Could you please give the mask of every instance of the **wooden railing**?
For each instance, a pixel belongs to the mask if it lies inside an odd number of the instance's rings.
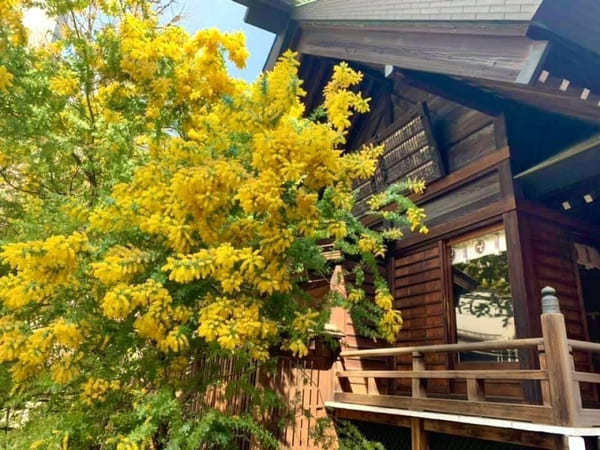
[[[542,293],[542,337],[538,338],[472,343],[346,351],[341,352],[341,365],[350,358],[395,358],[401,355],[412,355],[412,370],[340,370],[336,373],[338,381],[334,400],[340,402],[410,410],[476,416],[566,426],[600,426],[600,410],[583,408],[580,383],[600,384],[600,374],[575,371],[572,351],[600,352],[600,344],[571,340],[567,336],[564,318],[559,309],[558,299],[553,288],[543,288]],[[492,350],[525,350],[529,350],[539,358],[539,369],[455,370],[427,370],[424,361],[424,355],[431,354]],[[518,402],[498,401],[485,394],[485,380],[504,380],[508,382],[524,382],[537,385],[543,399],[540,404]],[[435,395],[428,393],[426,382],[433,379],[466,382],[466,397]],[[411,380],[411,395],[398,395],[392,388],[382,394],[375,384],[376,379],[388,379],[390,385],[396,380]],[[353,393],[348,380],[367,379],[367,393]]]

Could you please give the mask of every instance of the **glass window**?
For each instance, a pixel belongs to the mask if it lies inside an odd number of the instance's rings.
[[[479,235],[451,246],[452,271],[457,338],[457,343],[470,343],[493,340],[507,340],[515,338],[514,314],[510,286],[505,234],[504,229]],[[459,359],[463,362],[512,362],[518,359],[517,350],[505,351],[479,351],[459,354]]]

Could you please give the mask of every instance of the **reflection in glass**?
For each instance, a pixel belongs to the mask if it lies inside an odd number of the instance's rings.
[[[505,232],[500,230],[451,246],[455,314],[457,330],[457,342],[462,343],[469,343],[493,340],[506,340],[515,338],[514,314],[510,287]],[[460,361],[487,362],[510,362],[518,360],[517,352],[512,349],[502,351],[482,351],[463,353],[459,355]]]

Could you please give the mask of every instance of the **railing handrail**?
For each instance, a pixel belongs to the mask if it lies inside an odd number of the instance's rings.
[[[340,357],[358,357],[393,356],[416,353],[432,353],[455,352],[462,352],[482,350],[499,350],[518,349],[536,347],[543,344],[543,338],[526,338],[524,339],[501,340],[472,343],[448,344],[444,344],[424,346],[400,347],[394,347],[378,349],[358,350],[344,351],[340,353]]]
[[[573,350],[578,350],[590,352],[600,352],[600,343],[591,342],[571,339],[566,340]]]

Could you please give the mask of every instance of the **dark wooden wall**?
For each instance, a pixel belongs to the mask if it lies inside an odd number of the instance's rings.
[[[416,201],[426,210],[429,226],[435,230],[461,219],[469,221],[469,216],[504,199],[500,171],[495,167],[508,157],[503,119],[460,104],[427,91],[407,74],[396,72],[385,78],[378,67],[358,66],[365,76],[359,90],[371,100],[371,110],[368,114],[354,117],[352,127],[348,134],[348,148],[355,149],[365,143],[375,141],[378,134],[410,109],[424,102],[429,111],[433,133],[444,164],[447,176],[438,182],[434,182],[427,194]],[[419,236],[408,237],[408,247],[390,250],[392,267],[390,279],[396,299],[396,307],[401,310],[405,323],[394,345],[406,346],[450,343],[454,339],[450,321],[451,289],[442,259],[448,257],[443,238],[449,233],[443,231],[440,235],[425,239]],[[304,88],[309,92],[305,101],[309,115],[322,101],[321,93],[331,74],[336,61],[304,55],[299,76],[305,80]],[[391,366],[407,370],[412,363],[409,356],[392,361],[384,359],[346,360],[347,368],[385,369]],[[345,330],[344,348],[349,350],[371,348],[389,344],[374,342],[358,335],[348,315]],[[364,379],[349,379],[353,392],[367,392],[371,389],[386,390],[410,390],[409,383],[398,383],[393,387],[382,385],[369,387]],[[453,364],[449,355],[427,355],[425,362],[428,369],[444,369]],[[429,391],[443,393],[451,389],[447,381],[431,380],[427,383]],[[453,233],[461,232],[463,226],[458,226]],[[493,214],[501,215],[500,209]]]
[[[355,149],[368,142],[376,141],[376,136],[410,108],[425,102],[430,114],[432,129],[447,173],[445,177],[430,184],[425,194],[415,198],[416,203],[425,209],[430,230],[429,235],[408,235],[391,248],[388,270],[397,308],[401,310],[405,322],[396,342],[397,346],[429,345],[456,342],[448,242],[465,234],[491,226],[503,224],[506,231],[517,337],[540,336],[540,289],[548,284],[556,288],[566,317],[569,337],[584,340],[588,337],[568,224],[541,219],[536,215],[526,214],[529,205],[519,206],[519,193],[515,191],[511,166],[512,155],[507,136],[504,117],[479,105],[471,98],[458,98],[451,92],[430,88],[412,73],[395,71],[386,78],[379,67],[362,67],[365,76],[360,88],[364,95],[371,98],[371,113],[353,118],[353,125],[348,134],[348,148]],[[309,94],[306,100],[308,112],[314,110],[321,102],[321,92],[331,73],[335,61],[305,56],[300,70]],[[512,383],[486,383],[486,395],[502,397],[536,397],[535,388]],[[379,359],[362,361],[363,368],[384,369],[391,366],[406,370],[410,368],[411,358],[399,358],[393,361]],[[361,337],[350,326],[346,341],[347,349],[365,349],[383,345]],[[371,387],[363,380],[350,380],[354,392],[367,392],[371,389],[409,391],[409,383]],[[459,383],[451,385],[441,379],[428,382],[429,392],[464,394],[465,387]],[[457,364],[455,357],[444,355],[428,355],[425,362],[428,369],[443,369]],[[590,364],[589,356],[576,354],[576,364],[583,370],[589,370]],[[523,352],[520,365],[524,367],[536,367],[537,361]],[[349,360],[346,364],[357,366],[360,362]],[[530,152],[540,151],[531,145]]]

